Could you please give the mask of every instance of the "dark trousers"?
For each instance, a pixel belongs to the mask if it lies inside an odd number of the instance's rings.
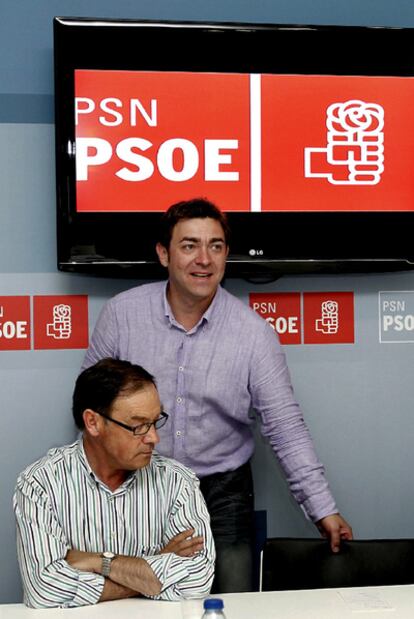
[[[243,592],[252,590],[252,550],[254,505],[253,484],[250,463],[246,463],[234,471],[223,473],[216,473],[201,479],[200,486],[210,514],[212,530],[217,553],[215,576],[212,589],[213,593]]]

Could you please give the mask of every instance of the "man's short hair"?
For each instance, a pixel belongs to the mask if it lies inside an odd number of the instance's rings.
[[[78,377],[74,388],[72,412],[77,427],[82,430],[84,428],[83,413],[86,409],[90,409],[109,416],[114,400],[120,395],[128,395],[144,389],[149,385],[156,386],[154,377],[139,365],[133,364],[128,361],[106,358],[83,371]]]
[[[182,220],[197,218],[211,218],[219,222],[223,230],[225,241],[227,246],[229,245],[230,235],[230,229],[226,215],[213,203],[204,198],[196,198],[191,200],[178,202],[169,207],[162,217],[159,232],[159,241],[161,245],[167,249],[169,248],[174,228],[177,223]]]

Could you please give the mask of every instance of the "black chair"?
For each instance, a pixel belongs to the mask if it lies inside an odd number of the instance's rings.
[[[341,543],[341,551],[335,555],[331,552],[329,543],[322,539],[280,538],[267,539],[263,549],[261,569],[261,591],[349,587],[356,587],[407,584],[414,584],[414,539],[361,540]]]

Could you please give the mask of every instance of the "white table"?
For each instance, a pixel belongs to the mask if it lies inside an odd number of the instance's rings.
[[[414,619],[414,584],[404,586],[356,588],[233,594],[220,595],[224,602],[226,618],[233,619]],[[154,619],[182,619],[181,607],[180,603],[168,602],[159,602],[143,599],[129,599],[120,601],[102,603],[97,605],[75,609],[66,609],[34,610],[25,608],[22,604],[0,605],[0,619],[87,619]],[[353,610],[353,604],[360,604],[364,598],[371,607],[366,610]],[[385,603],[389,608],[372,608],[377,603]]]

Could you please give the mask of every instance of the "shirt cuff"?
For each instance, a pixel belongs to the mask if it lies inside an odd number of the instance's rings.
[[[150,566],[157,577],[161,584],[161,591],[158,597],[162,599],[164,591],[188,577],[189,573],[185,565],[185,560],[173,553],[165,553],[167,554],[143,557]]]
[[[79,571],[77,592],[72,601],[62,605],[62,607],[76,607],[95,604],[100,600],[105,584],[105,579],[102,575],[89,572],[85,572]]]
[[[325,501],[321,501],[320,496],[317,500],[315,497],[306,500],[300,506],[304,513],[307,519],[315,523],[327,516],[339,513],[335,502],[332,496],[329,491],[325,497]]]

